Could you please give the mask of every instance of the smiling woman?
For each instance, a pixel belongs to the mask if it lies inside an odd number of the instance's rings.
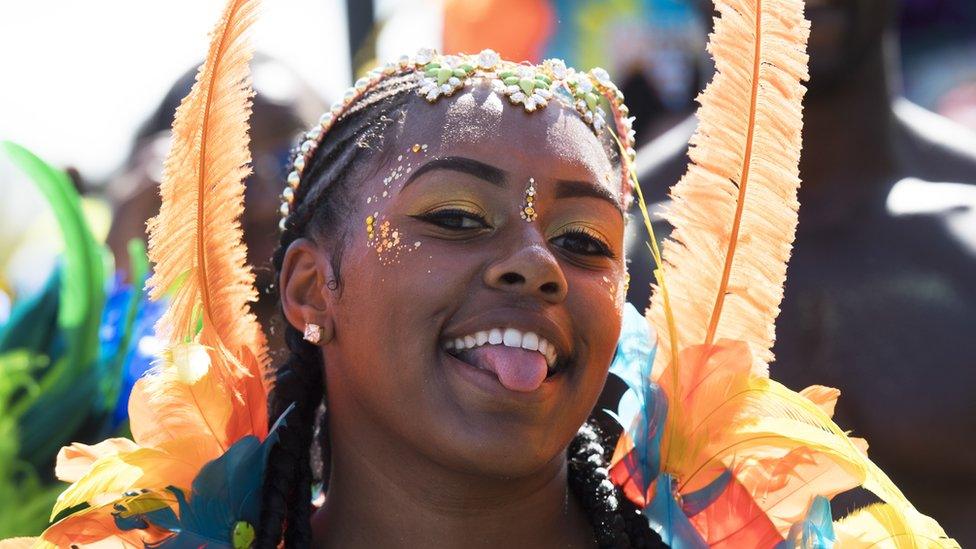
[[[328,496],[311,522],[321,546],[405,546],[465,544],[583,547],[592,544],[594,526],[608,543],[630,535],[651,540],[647,522],[625,521],[615,506],[603,509],[613,494],[583,494],[590,507],[568,496],[566,448],[574,437],[594,436],[590,427],[580,431],[601,392],[620,331],[624,286],[623,239],[624,182],[618,147],[608,132],[596,133],[577,112],[558,103],[532,114],[511,106],[483,77],[433,105],[417,94],[417,78],[390,75],[352,101],[307,160],[285,219],[282,245],[276,257],[292,357],[279,372],[274,396],[279,412],[297,400],[298,419],[282,429],[281,451],[273,450],[266,498],[279,515],[265,516],[269,547],[277,538],[276,524],[287,514],[286,538],[299,545],[309,506],[284,504],[293,490],[307,490],[312,472],[303,458],[325,385],[328,456],[324,455]],[[316,346],[302,340],[300,331],[311,323],[322,333]],[[531,198],[534,218],[521,216]],[[297,451],[283,450],[293,436]],[[589,451],[595,462],[606,457]]]

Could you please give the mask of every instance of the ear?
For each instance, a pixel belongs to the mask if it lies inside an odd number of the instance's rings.
[[[334,287],[335,274],[329,261],[326,250],[318,246],[311,239],[301,238],[291,243],[285,253],[279,279],[280,297],[284,314],[288,323],[302,332],[307,324],[316,324],[322,328],[322,337],[318,344],[322,345],[332,340],[335,333],[333,307],[336,297],[330,286]]]

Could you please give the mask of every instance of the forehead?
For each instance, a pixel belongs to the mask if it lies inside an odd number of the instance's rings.
[[[616,197],[620,194],[619,179],[613,176],[613,168],[604,145],[576,112],[554,100],[547,107],[528,113],[519,105],[513,105],[484,85],[474,85],[449,98],[442,98],[432,105],[419,97],[412,101],[406,113],[399,135],[400,142],[427,144],[439,155],[463,155],[487,162],[512,173],[530,173],[535,177],[546,177],[557,179],[589,180],[609,187]]]

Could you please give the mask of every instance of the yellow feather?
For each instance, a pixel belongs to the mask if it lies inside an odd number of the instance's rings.
[[[84,476],[67,488],[58,498],[51,514],[52,519],[62,511],[79,504],[100,505],[118,499],[126,492],[132,490],[162,491],[168,486],[175,486],[188,491],[194,477],[202,466],[219,455],[206,447],[207,438],[197,437],[164,444],[157,448],[139,448],[135,450],[105,455],[95,461]]]
[[[175,290],[169,308],[157,325],[157,333],[172,344],[193,340],[197,334],[198,320],[202,318],[201,342],[229,355],[221,366],[234,373],[243,374],[239,361],[245,346],[264,365],[266,354],[262,332],[248,304],[257,298],[253,274],[245,263],[246,255],[239,218],[243,210],[244,179],[249,174],[248,127],[251,91],[248,64],[253,53],[245,34],[254,20],[258,2],[254,0],[233,0],[228,3],[212,36],[208,56],[198,73],[195,85],[177,110],[174,122],[172,148],[166,160],[161,190],[162,202],[160,214],[149,221],[149,257],[155,263],[154,273],[148,284],[153,300]]]
[[[699,127],[691,142],[689,170],[672,190],[674,203],[667,217],[675,229],[663,249],[664,274],[668,282],[668,298],[675,322],[670,324],[663,294],[655,292],[648,315],[660,336],[657,360],[663,364],[673,362],[682,348],[728,338],[748,343],[760,367],[772,359],[770,349],[797,218],[798,165],[801,145],[801,102],[805,89],[799,82],[807,78],[805,45],[809,30],[801,0],[715,0],[719,15],[708,47],[716,63],[716,76],[699,98]]]
[[[959,544],[955,540],[949,539],[937,524],[926,516],[910,525],[900,513],[887,504],[879,503],[862,508],[835,522],[834,527],[837,538],[837,546],[846,549],[875,549],[958,548]]]

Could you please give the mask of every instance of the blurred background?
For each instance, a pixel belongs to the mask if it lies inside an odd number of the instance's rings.
[[[976,336],[976,133],[976,3],[972,0],[808,0],[812,78],[807,102],[800,226],[771,374],[796,390],[816,382],[842,389],[836,420],[872,443],[870,453],[922,511],[933,516],[965,546],[976,541],[976,446],[969,441],[976,433]],[[158,312],[139,292],[146,269],[142,245],[145,222],[159,208],[156,192],[174,110],[191,85],[222,0],[170,0],[163,2],[38,0],[3,3],[0,19],[0,139],[14,141],[69,176],[43,187],[20,156],[0,153],[0,537],[37,533],[47,522],[46,512],[61,486],[50,477],[56,448],[71,441],[91,442],[125,431],[125,389],[145,370],[154,349],[150,326]],[[571,66],[606,68],[625,94],[637,128],[640,178],[657,211],[667,203],[667,189],[683,173],[687,140],[694,128],[694,98],[712,72],[703,48],[710,25],[710,3],[697,0],[278,0],[266,3],[255,29],[254,173],[247,183],[245,234],[262,289],[271,284],[268,262],[277,238],[277,202],[293,137],[310,124],[358,76],[378,63],[427,45],[449,53],[493,48],[509,59],[564,58]],[[96,326],[86,335],[56,336],[70,326],[64,312],[73,284],[84,278],[100,288],[86,306]],[[637,232],[632,239],[630,300],[643,310],[650,287],[649,263]],[[80,251],[67,235],[71,230],[87,230],[88,263],[70,256]],[[275,341],[274,304],[264,293],[257,308]],[[75,380],[105,378],[79,394]],[[79,419],[61,425],[65,413]],[[836,507],[865,503],[855,498]]]

